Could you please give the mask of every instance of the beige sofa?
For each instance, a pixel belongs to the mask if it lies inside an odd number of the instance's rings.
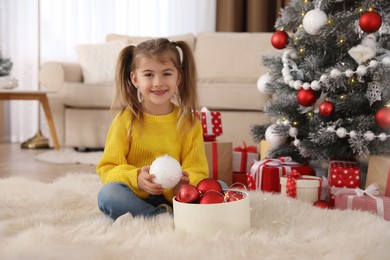
[[[268,120],[263,111],[264,104],[268,100],[268,96],[259,92],[257,88],[257,79],[267,71],[261,64],[261,55],[276,51],[270,43],[271,33],[201,33],[196,36],[189,34],[170,38],[174,40],[186,40],[193,49],[197,65],[199,77],[198,85],[201,105],[211,110],[221,111],[223,126],[223,135],[216,140],[233,142],[233,146],[242,145],[243,140],[249,145],[254,145],[250,132],[250,125],[263,123]],[[76,47],[80,62],[74,63],[66,63],[54,61],[45,63],[40,70],[40,84],[49,90],[49,100],[53,115],[59,141],[62,146],[84,148],[104,148],[107,131],[114,115],[109,109],[114,91],[114,65],[117,52],[122,48],[123,42],[136,44],[146,39],[145,37],[134,37],[111,34],[106,37],[107,42],[99,45],[80,45]]]

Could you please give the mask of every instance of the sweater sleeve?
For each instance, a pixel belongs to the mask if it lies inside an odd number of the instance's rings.
[[[128,129],[130,124],[131,118],[130,114],[125,111],[123,111],[114,118],[107,135],[106,143],[103,155],[96,168],[96,170],[103,184],[111,182],[120,182],[129,186],[138,197],[145,198],[149,195],[147,193],[139,190],[138,183],[138,174],[139,168],[128,164],[127,157],[130,147],[130,142],[128,138]]]
[[[190,184],[195,186],[202,180],[209,176],[207,159],[206,157],[204,145],[202,128],[200,122],[196,121],[196,125],[191,129],[190,133],[186,134],[183,139],[182,146],[182,169],[189,174]],[[174,195],[172,189],[165,191],[164,196],[171,201]]]

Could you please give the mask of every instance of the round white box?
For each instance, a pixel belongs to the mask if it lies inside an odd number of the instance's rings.
[[[185,231],[194,234],[205,235],[214,234],[218,232],[231,233],[238,234],[246,232],[250,229],[250,216],[249,195],[247,192],[237,191],[242,193],[246,196],[240,200],[230,202],[214,204],[202,204],[186,203],[178,202],[175,197],[173,201],[174,221],[175,229]]]
[[[320,177],[310,176],[304,176],[304,175],[300,177],[302,178],[296,180],[297,192],[296,200],[297,199],[304,202],[306,202],[313,203],[319,200],[320,200],[321,184],[322,179]],[[286,194],[286,189],[287,177],[282,177],[280,178],[281,190],[281,194],[287,195]]]

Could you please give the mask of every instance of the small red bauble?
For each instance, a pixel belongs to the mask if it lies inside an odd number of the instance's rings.
[[[210,204],[223,203],[224,201],[224,196],[222,193],[212,190],[210,190],[206,192],[201,196],[199,204]]]
[[[323,200],[319,200],[315,202],[314,201],[313,206],[315,206],[319,208],[326,209],[330,209],[332,208],[330,203],[327,201]]]
[[[225,191],[225,195],[227,203],[228,202],[237,201],[242,199],[246,196],[242,193],[237,191],[229,190],[227,191]]]
[[[315,91],[314,91],[311,89],[306,90],[304,89],[300,89],[297,94],[297,100],[300,105],[307,107],[314,105],[317,99]]]
[[[222,193],[222,187],[220,183],[216,180],[211,178],[207,178],[200,181],[197,186],[197,189],[200,191],[201,195],[205,193],[207,192],[205,191],[211,191],[209,190],[220,192],[218,193]]]
[[[384,107],[380,109],[379,109],[376,114],[375,117],[377,123],[381,128],[388,129],[390,128],[390,108],[388,107]]]
[[[186,185],[182,185],[179,190],[178,194],[176,196],[177,201],[185,203],[190,203],[198,201],[200,196],[199,191],[195,186],[188,184]]]
[[[331,115],[332,114],[334,110],[334,106],[333,103],[332,103],[328,101],[325,101],[321,103],[319,108],[319,112],[321,115],[326,117]]]
[[[287,33],[284,31],[278,31],[274,33],[273,34],[271,38],[271,44],[277,49],[283,49],[287,46],[289,37]]]
[[[360,27],[364,32],[368,33],[372,33],[378,31],[381,26],[382,22],[382,20],[381,15],[374,11],[370,11],[361,15],[359,22]]]

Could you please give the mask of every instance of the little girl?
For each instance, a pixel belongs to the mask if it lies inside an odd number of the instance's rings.
[[[201,126],[194,113],[198,106],[195,62],[190,47],[183,41],[171,42],[164,38],[146,41],[136,46],[126,46],[119,55],[116,71],[116,94],[111,108],[120,110],[113,121],[108,133],[104,153],[97,167],[97,172],[104,185],[98,193],[98,204],[101,211],[114,220],[126,213],[130,213],[134,216],[142,216],[149,217],[172,210],[172,200],[181,185],[190,183],[195,186],[200,181],[208,176],[208,171]],[[150,164],[158,157],[167,154],[180,162],[183,170],[180,182],[173,189],[163,189],[162,186],[153,182],[154,175],[149,173]]]

